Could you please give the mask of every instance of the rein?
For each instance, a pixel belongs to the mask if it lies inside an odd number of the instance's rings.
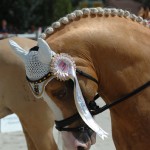
[[[143,85],[134,90],[126,95],[118,99],[113,101],[112,103],[104,105],[103,107],[99,107],[96,103],[95,101],[100,97],[98,94],[94,97],[94,100],[90,101],[90,104],[89,102],[88,107],[90,112],[93,116],[103,112],[106,110],[111,108],[116,105],[120,103],[137,94],[150,86],[150,81],[147,82]],[[82,118],[80,117],[79,113],[77,113],[72,116],[63,120],[59,121],[55,121],[56,127],[57,130],[62,131],[69,131],[67,132],[74,131],[84,131],[88,129],[90,127],[84,126],[82,126],[74,128],[67,128],[65,127],[71,124],[77,120]],[[83,73],[82,75],[84,76]]]

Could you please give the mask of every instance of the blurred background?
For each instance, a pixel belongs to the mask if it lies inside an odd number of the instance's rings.
[[[34,39],[36,39],[41,32],[48,26],[53,22],[71,12],[76,9],[81,9],[85,7],[99,7],[120,8],[128,10],[133,13],[137,15],[139,15],[145,18],[146,19],[150,19],[150,15],[149,11],[150,7],[150,0],[14,0],[1,0],[0,7],[0,39],[16,35],[22,37],[26,37]]]

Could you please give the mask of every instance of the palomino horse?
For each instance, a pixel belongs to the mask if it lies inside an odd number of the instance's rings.
[[[15,113],[16,113],[19,118],[23,128],[27,142],[28,150],[56,150],[57,148],[53,139],[52,133],[53,125],[53,117],[52,113],[43,100],[36,99],[33,95],[31,91],[29,90],[27,82],[25,79],[24,72],[24,67],[20,59],[13,54],[8,42],[8,38],[0,41],[0,67],[1,71],[0,72],[0,118],[2,118],[10,114]],[[23,38],[13,38],[13,40],[14,40],[20,44],[24,49],[28,50],[36,44],[37,42],[29,39]]]
[[[118,9],[86,8],[81,10],[77,10],[54,23],[42,34],[42,39],[38,39],[38,46],[33,48],[28,54],[14,42],[10,41],[11,46],[20,57],[25,64],[27,78],[34,93],[37,97],[43,97],[52,109],[55,115],[57,129],[61,131],[64,143],[65,149],[73,150],[78,149],[90,149],[90,146],[95,143],[95,137],[93,131],[93,129],[103,137],[107,134],[103,130],[101,135],[96,125],[89,115],[90,119],[86,118],[88,113],[87,109],[82,100],[85,99],[88,107],[91,109],[88,104],[93,98],[97,92],[104,100],[104,101],[109,104],[115,101],[114,100],[126,95],[131,96],[128,100],[117,105],[110,109],[113,139],[117,150],[148,150],[150,146],[149,138],[150,140],[150,93],[149,85],[150,75],[150,30],[147,21],[127,11],[125,11]],[[141,89],[146,82],[148,82],[147,87],[138,93],[139,89],[138,86]],[[75,116],[74,114],[78,112],[84,121]],[[135,95],[130,93],[136,89]],[[66,120],[66,117],[74,116]],[[84,122],[90,127],[88,127],[82,122]],[[79,92],[81,87],[82,94]]]

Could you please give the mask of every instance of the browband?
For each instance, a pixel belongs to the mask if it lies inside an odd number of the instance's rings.
[[[52,74],[52,72],[50,72],[43,77],[37,80],[30,80],[26,75],[26,79],[29,81],[27,82],[38,84],[36,83],[40,83],[48,79]],[[81,75],[84,76],[98,84],[98,80],[97,80],[88,74],[78,69],[76,69],[76,72]]]

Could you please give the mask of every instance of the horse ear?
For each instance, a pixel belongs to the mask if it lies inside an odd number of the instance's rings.
[[[39,50],[38,51],[38,57],[41,62],[45,64],[50,64],[52,56],[56,53],[54,52],[53,52],[49,46],[46,41],[41,38],[39,38],[38,41]]]
[[[14,52],[18,55],[19,55],[20,59],[21,58],[24,62],[26,58],[26,55],[29,53],[27,51],[20,47],[17,43],[10,39],[9,42],[10,45]]]

